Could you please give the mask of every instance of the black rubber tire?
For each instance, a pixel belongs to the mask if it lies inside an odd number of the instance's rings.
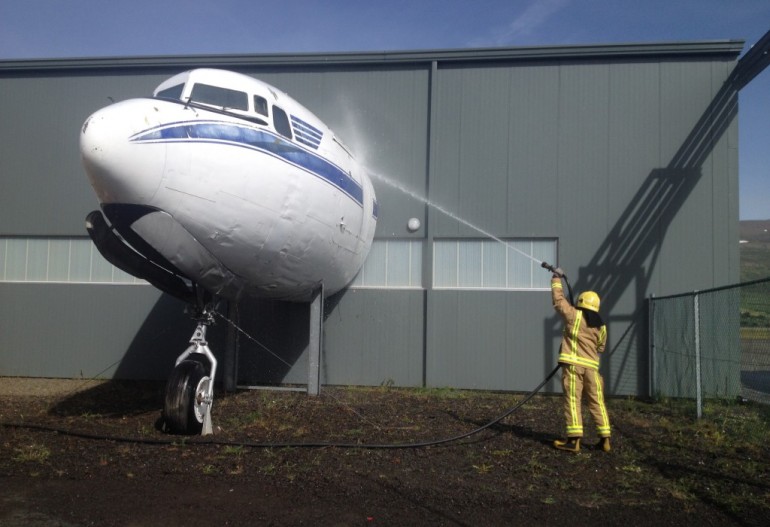
[[[169,429],[173,433],[189,435],[200,434],[204,422],[196,417],[195,404],[196,391],[200,383],[206,376],[206,370],[202,363],[196,360],[184,360],[174,368],[167,382],[164,406],[164,418]]]

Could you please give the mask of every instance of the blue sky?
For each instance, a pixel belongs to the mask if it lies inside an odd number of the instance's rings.
[[[158,55],[395,50],[718,40],[746,40],[745,50],[770,29],[770,1],[766,0],[430,0],[285,0],[268,2],[256,0],[132,0],[126,3],[101,0],[0,0],[0,60],[13,59]],[[739,121],[740,219],[770,219],[770,67],[741,92]]]

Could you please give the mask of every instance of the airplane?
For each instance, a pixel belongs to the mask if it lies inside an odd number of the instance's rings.
[[[351,282],[361,268],[373,241],[379,207],[369,175],[335,133],[311,112],[281,90],[250,76],[226,70],[203,68],[182,72],[161,83],[149,97],[124,100],[100,109],[85,120],[80,133],[80,151],[83,165],[101,207],[87,215],[86,228],[97,249],[113,265],[192,305],[198,323],[188,348],[179,356],[167,383],[163,416],[172,433],[211,434],[211,409],[217,363],[205,340],[206,328],[213,320],[213,304],[219,298],[237,301],[244,296],[306,302],[318,295],[331,296]]]

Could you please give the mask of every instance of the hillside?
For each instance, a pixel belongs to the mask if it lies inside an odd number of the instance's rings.
[[[769,277],[770,275],[770,220],[740,221],[740,237],[741,243],[740,247],[741,267],[741,282],[744,282]]]

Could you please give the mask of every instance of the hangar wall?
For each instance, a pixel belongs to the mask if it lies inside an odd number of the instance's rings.
[[[520,247],[531,242],[541,256],[554,251],[576,290],[594,288],[602,295],[612,354],[602,363],[609,393],[633,394],[647,391],[646,297],[728,284],[738,280],[737,97],[720,91],[743,45],[736,41],[704,43],[325,55],[193,57],[0,62],[0,182],[0,269],[0,375],[165,378],[193,329],[178,303],[146,285],[120,277],[88,283],[36,273],[8,273],[20,261],[20,241],[84,240],[83,217],[97,205],[78,160],[77,132],[87,116],[110,101],[146,95],[167,76],[195,66],[224,67],[256,76],[293,95],[334,129],[372,171],[381,211],[373,254],[364,271],[376,276],[376,265],[398,267],[406,246],[416,277],[394,284],[363,280],[327,301],[322,381],[329,384],[432,386],[528,391],[555,366],[561,324],[552,314],[546,273],[521,257],[513,270],[496,270],[489,265],[501,252],[481,242],[495,236]],[[247,331],[234,332],[223,317],[210,338],[214,352],[235,346],[239,352],[239,383],[304,383],[305,357],[302,329],[305,307],[250,302],[221,311]],[[462,222],[387,183],[391,180],[455,214]],[[411,234],[406,227],[408,218],[420,218],[423,227]],[[456,284],[448,286],[442,277],[455,265]],[[25,250],[28,268],[43,253]]]

